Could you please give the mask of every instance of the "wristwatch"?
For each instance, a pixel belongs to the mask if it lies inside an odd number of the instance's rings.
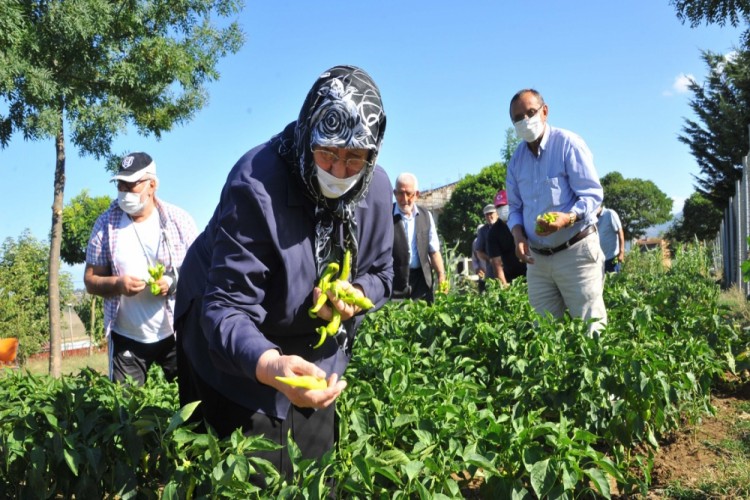
[[[569,219],[568,227],[572,227],[575,223],[577,220],[577,216],[576,212],[572,211],[568,213]]]

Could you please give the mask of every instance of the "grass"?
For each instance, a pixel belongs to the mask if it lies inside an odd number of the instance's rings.
[[[76,375],[84,368],[89,367],[104,375],[108,374],[108,355],[106,351],[101,352],[96,352],[89,356],[85,354],[75,355],[63,356],[62,361],[61,373],[64,375]],[[36,359],[28,360],[22,368],[30,373],[37,375],[45,375],[49,373],[49,361],[46,357]]]
[[[704,478],[693,488],[675,482],[665,491],[665,497],[684,500],[701,499],[750,498],[750,401],[745,400],[738,403],[736,407],[737,414],[741,416],[727,422],[728,433],[723,440],[709,444],[714,453],[722,458],[722,467],[714,474]],[[750,327],[750,305],[743,291],[738,286],[722,291],[719,301],[727,312],[729,318],[743,325],[746,329]],[[747,378],[743,377],[737,382],[741,385],[750,383]]]
[[[750,498],[750,420],[740,418],[730,424],[730,431],[726,438],[717,443],[712,443],[712,448],[716,454],[722,457],[722,468],[710,477],[704,477],[694,488],[686,487],[677,482],[671,485],[666,492],[666,497],[684,500],[721,498],[719,499]],[[737,405],[737,410],[746,414],[750,414],[750,402],[745,401]]]

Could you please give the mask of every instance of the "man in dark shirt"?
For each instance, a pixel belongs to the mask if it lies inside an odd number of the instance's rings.
[[[498,215],[498,221],[490,227],[487,237],[487,251],[495,276],[505,286],[517,277],[526,275],[526,264],[518,259],[515,253],[515,246],[512,234],[507,225],[509,210],[506,191],[501,189],[496,195],[494,202]]]

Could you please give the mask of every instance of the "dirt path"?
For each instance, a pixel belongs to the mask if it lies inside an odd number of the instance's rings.
[[[739,408],[740,403],[748,401],[750,393],[731,396],[719,395],[714,396],[712,403],[716,409],[716,415],[704,417],[701,423],[685,428],[673,436],[672,440],[662,445],[654,460],[654,469],[652,475],[652,482],[648,498],[664,498],[665,487],[676,482],[686,488],[696,488],[707,479],[719,479],[724,477],[726,464],[731,458],[720,444],[724,440],[732,436],[732,427],[737,420],[750,419],[750,415]]]

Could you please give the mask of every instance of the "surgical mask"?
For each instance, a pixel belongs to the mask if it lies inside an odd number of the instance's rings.
[[[507,222],[509,217],[509,207],[508,205],[504,205],[497,208],[498,218],[504,222]]]
[[[364,173],[364,169],[353,176],[345,178],[339,178],[327,172],[316,164],[316,166],[318,183],[322,194],[327,198],[332,199],[340,198],[342,196],[352,189]]]
[[[537,112],[533,117],[524,119],[514,123],[517,137],[529,143],[536,141],[542,134],[544,130],[544,124],[541,120],[541,113]]]
[[[144,209],[146,202],[141,199],[143,193],[129,192],[118,191],[118,205],[124,212],[130,215],[135,215],[139,213]]]

